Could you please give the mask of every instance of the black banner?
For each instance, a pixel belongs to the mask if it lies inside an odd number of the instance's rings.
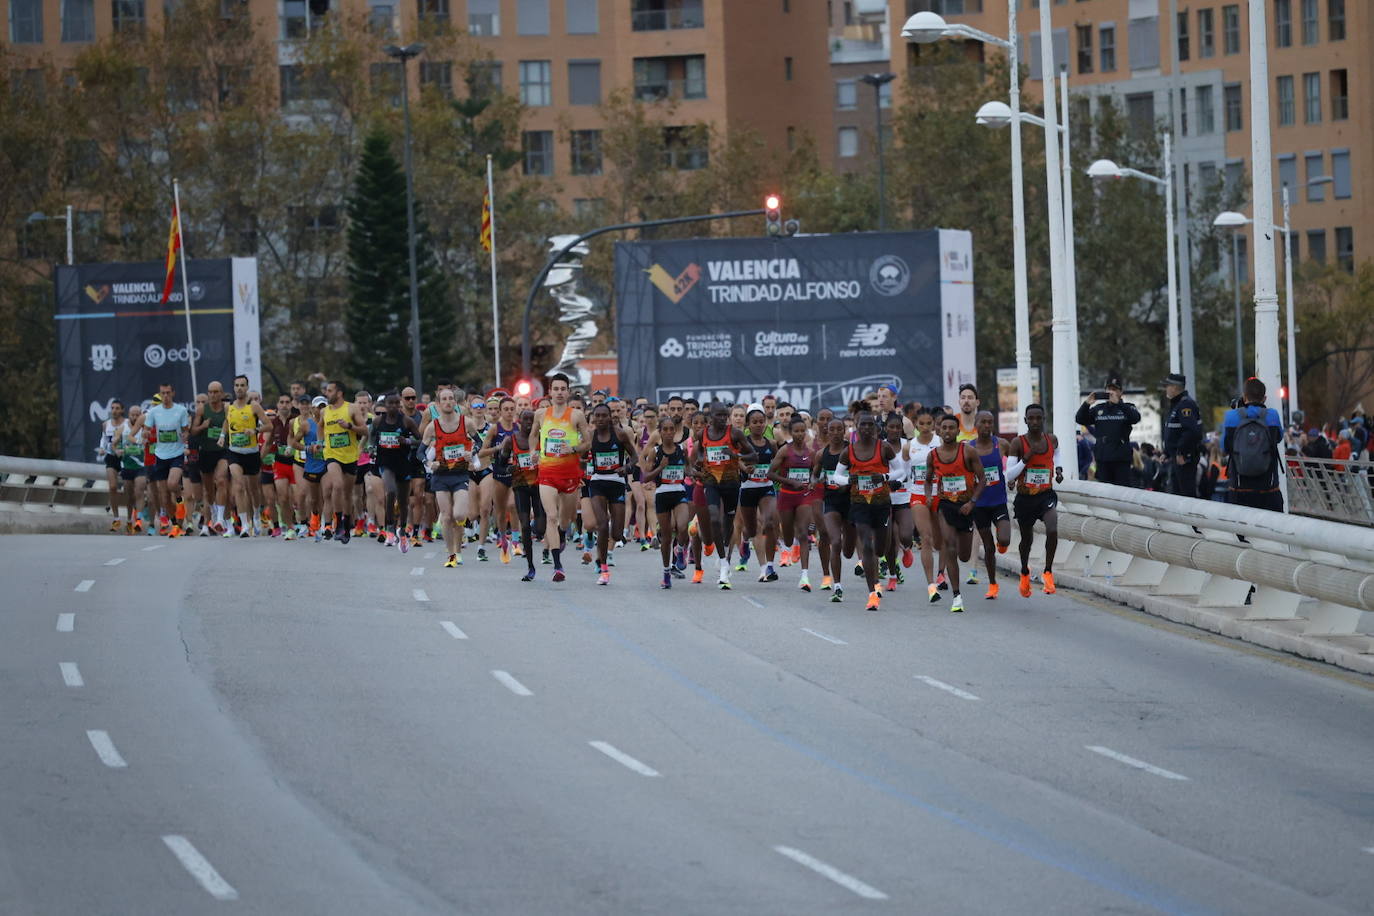
[[[905,233],[871,233],[790,238],[726,239],[618,243],[615,258],[620,391],[661,401],[673,394],[749,404],[770,393],[806,410],[845,405],[883,383],[896,383],[903,400],[953,404],[948,391],[974,375],[971,246],[968,232],[931,230]]]
[[[193,395],[190,361],[193,357],[200,391],[213,379],[228,385],[237,372],[247,373],[254,388],[260,385],[257,367],[257,311],[256,262],[252,259],[191,260],[187,267],[194,351],[188,348],[180,271],[171,301],[159,305],[165,274],[164,262],[86,264],[56,268],[56,316],[63,459],[93,462],[99,441],[101,423],[108,417],[111,400],[145,405],[163,382],[174,384],[178,401],[192,407]],[[235,338],[236,322],[245,340],[236,355]],[[246,321],[251,322],[251,334],[242,333]]]

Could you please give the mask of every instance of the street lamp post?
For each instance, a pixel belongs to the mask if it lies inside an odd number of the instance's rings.
[[[414,207],[411,123],[408,99],[408,74],[407,61],[418,56],[425,49],[422,43],[413,43],[402,47],[387,45],[383,49],[386,54],[400,62],[403,116],[404,122],[404,165],[406,194],[410,305],[410,328],[412,359],[412,383],[417,391],[424,392],[422,377],[415,218]]]
[[[1277,398],[1281,386],[1278,338],[1278,313],[1273,240],[1273,211],[1272,160],[1267,33],[1267,3],[1262,0],[1249,0],[1250,101],[1252,196],[1257,234],[1264,233],[1266,245],[1257,237],[1254,253],[1255,275],[1254,305],[1255,317],[1255,375],[1266,383],[1269,398]]]
[[[1166,243],[1168,315],[1168,344],[1170,373],[1180,373],[1182,360],[1179,324],[1179,315],[1174,225],[1173,162],[1171,154],[1171,135],[1166,130],[1163,134],[1163,158],[1165,174],[1163,179],[1131,168],[1120,167],[1113,161],[1104,159],[1093,162],[1087,170],[1088,176],[1099,179],[1135,178],[1163,186],[1166,205]]]
[[[1025,409],[1032,401],[1032,373],[1027,280],[1021,138],[1019,129],[1011,132],[1011,165],[1015,345],[1017,384],[1018,416],[1023,418]],[[1018,39],[1015,0],[1008,0],[1008,39],[1002,39],[964,24],[949,24],[938,14],[931,12],[918,12],[908,19],[902,31],[903,38],[916,43],[932,43],[946,37],[971,39],[1003,48],[1008,56],[1009,78],[1008,110],[1019,113],[1019,80]]]
[[[73,224],[73,205],[66,205],[64,215],[50,216],[40,212],[34,212],[27,217],[26,222],[30,224],[50,220],[64,220],[66,233],[66,262],[69,267],[74,264]]]
[[[860,77],[860,81],[873,87],[875,92],[876,142],[877,151],[879,226],[880,232],[887,229],[886,212],[885,173],[882,106],[881,102],[882,86],[889,83],[897,77],[893,72],[864,74]]]

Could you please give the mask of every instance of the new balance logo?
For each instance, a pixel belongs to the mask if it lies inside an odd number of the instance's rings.
[[[885,341],[890,327],[887,323],[862,323],[857,325],[847,347],[853,348],[860,347],[874,347],[882,345]]]

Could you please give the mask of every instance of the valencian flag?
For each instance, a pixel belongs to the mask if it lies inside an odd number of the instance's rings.
[[[482,250],[486,252],[492,252],[492,223],[491,194],[489,188],[484,194],[481,222],[480,239]]]
[[[166,257],[166,271],[163,291],[159,301],[160,305],[168,302],[175,283],[175,272],[178,253],[181,248],[181,238],[179,214],[179,208],[174,201]]]

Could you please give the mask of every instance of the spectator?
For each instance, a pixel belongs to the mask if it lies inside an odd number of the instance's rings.
[[[1143,443],[1139,449],[1141,466],[1140,471],[1140,486],[1146,489],[1155,490],[1160,488],[1158,483],[1161,473],[1161,467],[1157,457],[1157,453],[1154,445],[1150,443]]]
[[[1095,479],[1101,482],[1127,486],[1135,485],[1132,472],[1132,453],[1130,438],[1133,426],[1140,422],[1140,414],[1135,406],[1122,400],[1122,379],[1114,374],[1106,380],[1106,400],[1099,403],[1096,392],[1091,393],[1077,411],[1075,422],[1089,430],[1096,440],[1093,451],[1096,462]]]
[[[1170,406],[1164,430],[1163,457],[1169,472],[1169,492],[1179,495],[1197,497],[1197,464],[1203,436],[1198,405],[1188,394],[1186,377],[1179,373],[1172,373],[1161,382]]]
[[[1335,472],[1343,472],[1347,469],[1345,463],[1352,459],[1353,450],[1351,429],[1340,429],[1337,444],[1331,455],[1332,459],[1338,462],[1334,467]]]
[[[1226,455],[1229,471],[1228,501],[1233,504],[1274,511],[1283,511],[1283,502],[1278,480],[1280,456],[1279,445],[1283,436],[1282,420],[1277,410],[1265,406],[1266,386],[1262,380],[1253,377],[1245,381],[1242,405],[1228,411],[1223,422],[1223,436],[1222,449]]]
[[[1332,454],[1329,442],[1318,428],[1314,427],[1308,430],[1302,449],[1303,455],[1309,458],[1330,459]]]
[[[1076,433],[1076,444],[1077,460],[1080,479],[1089,479],[1089,473],[1092,467],[1094,449],[1083,430],[1079,429]]]

